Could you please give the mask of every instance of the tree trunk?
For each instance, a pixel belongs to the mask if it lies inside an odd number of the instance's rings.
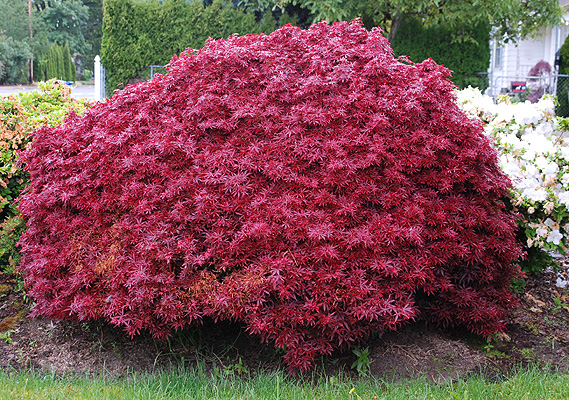
[[[391,27],[388,38],[389,42],[391,43],[395,37],[397,31],[400,25],[404,18],[402,14],[398,13],[394,15],[392,22]]]

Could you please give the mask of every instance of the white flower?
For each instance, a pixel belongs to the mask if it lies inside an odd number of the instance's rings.
[[[560,203],[566,205],[564,206],[569,207],[569,192],[565,191],[561,192],[557,195]]]
[[[550,232],[547,238],[547,242],[552,243],[559,246],[561,239],[563,239],[563,234],[561,234],[559,230],[555,229]]]
[[[561,149],[561,155],[564,159],[569,160],[569,146],[562,146]]]
[[[540,177],[540,173],[538,168],[535,165],[526,163],[524,162],[522,166],[525,166],[525,177],[529,179],[536,179]]]
[[[546,137],[542,134],[537,133],[535,130],[531,130],[530,132],[524,135],[522,139],[527,143],[524,148],[537,154],[555,154],[556,152],[553,142]]]
[[[538,238],[540,237],[544,237],[548,236],[549,229],[548,231],[547,227],[541,226],[537,229],[536,230],[536,234]]]
[[[536,105],[537,108],[542,110],[545,113],[550,114],[554,114],[555,110],[555,106],[554,101],[550,98],[541,98]]]
[[[545,189],[541,188],[536,188],[528,187],[530,188],[525,188],[522,190],[522,194],[525,198],[526,197],[535,202],[541,201],[545,201],[547,198],[547,192]]]
[[[535,164],[544,174],[548,175],[552,175],[557,173],[559,169],[558,165],[542,156],[538,156],[535,160]]]
[[[554,104],[551,98],[544,98],[534,105],[528,102],[513,104],[508,101],[494,104],[491,98],[483,95],[478,89],[469,88],[457,93],[458,103],[467,112],[476,117],[483,118],[485,135],[495,139],[493,143],[500,153],[500,166],[515,186],[510,201],[524,213],[523,217],[527,224],[535,233],[528,234],[527,245],[543,247],[546,242],[562,247],[564,237],[560,230],[560,225],[569,236],[569,218],[565,216],[554,216],[553,211],[556,205],[564,205],[569,211],[569,167],[563,165],[569,158],[569,134],[566,140],[562,132],[557,129],[558,121],[554,114]],[[535,215],[549,214],[551,218],[539,223],[529,221],[531,216],[535,219]]]
[[[513,133],[511,134],[507,134],[502,137],[501,140],[503,144],[512,146],[515,149],[519,149],[523,148],[523,145],[519,138],[514,134]]]

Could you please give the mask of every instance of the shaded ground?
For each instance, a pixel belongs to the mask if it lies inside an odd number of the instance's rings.
[[[198,360],[214,373],[237,374],[260,368],[277,368],[281,363],[281,355],[271,347],[250,336],[235,324],[206,322],[203,326],[179,332],[167,341],[160,341],[143,334],[132,339],[121,330],[99,322],[86,323],[25,318],[30,307],[21,291],[15,290],[16,282],[10,277],[0,273],[0,368],[33,369],[61,373],[103,373],[119,377],[135,371],[153,371],[185,363],[191,365]],[[489,342],[462,331],[443,331],[417,324],[410,325],[399,331],[372,338],[359,358],[361,370],[368,368],[373,375],[400,378],[420,375],[437,379],[441,377],[453,379],[481,373],[490,378],[498,378],[523,365],[534,364],[544,368],[556,368],[569,372],[569,292],[567,287],[558,288],[558,274],[551,272],[545,272],[527,281],[523,294],[519,294],[520,306],[512,310],[507,333]],[[317,367],[332,373],[342,368],[345,372],[356,374],[358,369],[350,367],[358,358],[352,351],[321,358]]]

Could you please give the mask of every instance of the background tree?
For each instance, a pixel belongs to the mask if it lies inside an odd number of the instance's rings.
[[[89,8],[80,0],[51,0],[48,2],[41,2],[44,6],[38,5],[39,15],[47,27],[47,37],[50,42],[54,42],[62,46],[69,42],[70,54],[84,54],[91,49],[91,45],[86,41],[84,34],[86,24],[89,18]]]
[[[243,35],[250,33],[260,33],[262,28],[268,33],[275,28],[276,24],[268,15],[264,18],[255,12],[239,7],[235,7],[231,1],[223,0],[213,0],[209,6],[197,1],[190,2],[179,0],[150,1],[146,2],[131,0],[105,0],[103,7],[103,35],[101,47],[101,57],[107,71],[108,87],[113,89],[131,83],[150,78],[149,65],[163,65],[168,63],[174,54],[179,54],[187,48],[202,48],[208,38],[226,38],[230,35],[236,33]]]
[[[102,5],[104,0],[83,0],[83,4],[88,7],[89,11],[88,18],[84,25],[83,32],[86,42],[90,45],[90,49],[86,50],[84,54],[82,54],[78,57],[81,62],[83,68],[92,71],[94,70],[94,60],[95,56],[100,54],[102,34],[103,10]]]
[[[63,62],[64,78],[65,80],[74,81],[76,80],[76,69],[72,59],[70,51],[69,44],[66,42],[62,49]]]
[[[24,41],[28,39],[29,35],[27,22],[28,10],[28,0],[0,0],[0,9],[2,13],[2,17],[0,19],[0,30],[6,37],[10,37],[16,41]]]
[[[553,26],[561,22],[563,11],[557,0],[524,1],[514,0],[278,0],[274,2],[267,0],[255,0],[262,4],[273,4],[282,8],[289,4],[300,6],[309,10],[314,21],[324,20],[333,21],[348,20],[359,16],[367,27],[380,26],[389,34],[390,41],[394,38],[401,23],[408,17],[420,18],[428,27],[445,23],[451,29],[455,29],[460,33],[460,27],[481,24],[487,24],[494,28],[492,33],[498,38],[505,41],[515,41],[536,34],[543,26]],[[460,40],[470,40],[465,31],[464,36],[458,35]]]
[[[31,57],[31,47],[29,39],[28,20],[28,0],[0,0],[0,9],[2,13],[0,20],[0,84],[4,84],[25,83],[29,77],[29,60]]]
[[[27,69],[28,61],[32,55],[30,46],[26,40],[16,40],[13,38],[5,35],[4,36],[0,30],[0,84],[10,84],[23,83],[27,81],[29,74]]]
[[[556,115],[565,117],[569,117],[569,98],[568,94],[569,84],[569,80],[565,77],[559,77],[557,83],[557,95],[558,103],[556,107]],[[559,74],[565,75],[569,75],[569,37],[560,48],[560,52],[561,56],[559,68]]]

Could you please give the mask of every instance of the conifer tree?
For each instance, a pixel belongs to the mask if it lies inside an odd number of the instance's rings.
[[[63,66],[63,79],[69,81],[74,81],[73,73],[74,67],[70,52],[69,45],[67,41],[63,47],[62,46]]]
[[[277,24],[272,12],[270,9],[267,9],[265,13],[263,14],[260,26],[260,30],[262,33],[269,34],[275,30],[277,26]]]

